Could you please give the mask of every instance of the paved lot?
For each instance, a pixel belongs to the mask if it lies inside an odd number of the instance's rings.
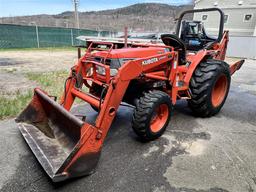
[[[243,68],[234,75],[231,90],[223,109],[217,116],[210,118],[197,118],[193,117],[185,102],[178,102],[173,117],[165,134],[158,140],[148,143],[140,143],[131,129],[130,123],[132,112],[129,108],[121,107],[116,118],[105,143],[99,165],[96,174],[59,184],[53,184],[48,178],[32,154],[22,137],[12,119],[0,122],[0,191],[6,192],[17,191],[92,191],[99,192],[125,191],[140,192],[144,191],[161,192],[250,192],[256,191],[256,68],[256,61],[251,60],[246,62]],[[94,118],[96,114],[86,105],[78,106],[75,110]]]

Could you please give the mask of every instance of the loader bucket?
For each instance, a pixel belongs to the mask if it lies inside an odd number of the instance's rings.
[[[91,174],[97,165],[100,154],[101,144],[94,139],[96,134],[96,128],[88,123],[84,122],[66,110],[45,93],[39,89],[36,89],[32,100],[22,113],[17,117],[16,121],[21,132],[27,143],[42,166],[46,172],[54,182],[62,181],[72,177],[87,175]]]

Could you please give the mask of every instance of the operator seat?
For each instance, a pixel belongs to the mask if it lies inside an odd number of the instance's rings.
[[[183,20],[180,34],[180,38],[184,43],[186,46],[187,50],[191,51],[196,52],[202,49],[206,49],[208,50],[212,49],[213,45],[217,42],[217,39],[213,37],[208,36],[206,32],[202,22],[200,21],[193,21]]]
[[[162,40],[165,45],[174,47],[174,50],[177,51],[178,51],[179,55],[179,65],[182,65],[186,63],[186,46],[184,42],[179,38],[175,35],[171,34],[162,34],[161,37]]]

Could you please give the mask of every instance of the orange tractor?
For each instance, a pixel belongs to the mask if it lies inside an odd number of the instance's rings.
[[[90,42],[84,56],[79,59],[76,65],[72,67],[69,77],[65,80],[65,88],[59,104],[55,98],[38,88],[35,89],[32,101],[16,119],[19,128],[23,136],[44,169],[54,182],[62,181],[71,178],[90,174],[94,171],[99,159],[104,140],[121,103],[127,103],[135,107],[132,122],[132,127],[136,134],[144,141],[150,141],[158,138],[163,134],[170,120],[173,108],[178,98],[188,100],[188,105],[195,115],[203,117],[209,117],[218,113],[224,104],[230,88],[231,75],[243,65],[243,59],[231,65],[227,64],[224,60],[228,42],[228,31],[223,31],[224,21],[224,14],[220,9],[212,8],[211,9],[191,10],[182,13],[177,23],[176,35],[166,34],[161,36],[163,44],[128,44],[127,48],[124,43],[102,42]],[[217,11],[220,15],[219,34],[217,38],[208,37],[201,22],[182,20],[185,14],[206,11]],[[76,97],[80,98],[90,104],[98,113],[95,123],[88,123],[85,116],[76,116],[69,112]],[[87,87],[88,92],[83,91],[82,87]]]

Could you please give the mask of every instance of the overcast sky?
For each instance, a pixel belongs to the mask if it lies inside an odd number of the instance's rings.
[[[57,14],[65,11],[69,11],[73,9],[72,0],[0,0],[0,17],[11,16],[33,15],[38,14]],[[173,5],[178,5],[191,3],[191,0],[92,0],[79,0],[79,11],[92,11],[116,8],[122,7],[133,4],[138,3],[145,3],[150,2],[165,3]]]

